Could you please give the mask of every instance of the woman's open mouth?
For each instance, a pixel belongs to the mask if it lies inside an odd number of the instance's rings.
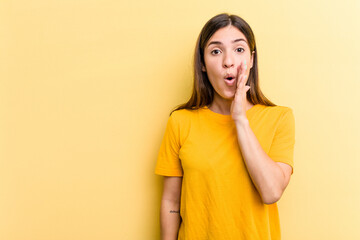
[[[231,76],[227,77],[226,76],[225,81],[226,85],[231,87],[232,86],[235,84],[235,79],[236,81],[235,77]]]

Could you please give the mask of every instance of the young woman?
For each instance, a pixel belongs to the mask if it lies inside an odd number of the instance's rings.
[[[162,240],[269,240],[280,239],[280,225],[277,204],[289,182],[293,171],[293,155],[295,140],[295,122],[292,109],[284,106],[276,106],[262,94],[259,85],[257,53],[254,35],[249,25],[241,18],[235,15],[221,14],[209,20],[202,29],[196,44],[194,64],[194,87],[191,99],[171,112],[160,149],[155,170],[156,174],[164,176],[164,186],[160,214],[161,232]]]

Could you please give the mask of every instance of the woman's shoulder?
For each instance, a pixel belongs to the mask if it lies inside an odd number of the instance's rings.
[[[293,118],[293,110],[291,107],[287,106],[278,105],[274,106],[269,106],[261,105],[259,113],[259,115],[261,115],[264,117],[268,117],[274,119],[278,119],[282,118],[286,116],[292,116]]]
[[[284,113],[286,112],[293,111],[293,109],[291,107],[279,105],[273,106],[269,106],[261,105],[262,108],[267,111],[274,113]]]
[[[168,121],[172,122],[173,126],[176,126],[177,129],[181,140],[180,139],[181,145],[184,143],[190,131],[192,125],[192,121],[194,114],[194,110],[184,109],[180,109],[178,110],[172,111]]]
[[[196,112],[200,110],[198,109],[178,109],[180,110],[175,110],[171,112],[171,116],[174,118],[180,119],[184,119],[187,118],[187,119],[192,117],[195,116]]]
[[[180,110],[175,110],[171,112],[170,117],[171,121],[183,126],[185,125],[189,125],[190,127],[190,124],[195,115],[195,111],[197,110],[183,109],[178,109]]]

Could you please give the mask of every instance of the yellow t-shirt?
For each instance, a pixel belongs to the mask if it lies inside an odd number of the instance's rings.
[[[178,240],[279,240],[281,236],[277,203],[268,205],[264,204],[248,172],[238,144],[236,127],[230,115],[224,115],[214,112],[207,107],[195,110],[189,110],[185,109],[174,111],[168,120],[164,136],[160,148],[155,170],[155,174],[166,176],[183,176],[182,183],[180,208],[181,222],[178,235]],[[281,106],[266,106],[258,104],[248,110],[246,114],[251,128],[263,149],[273,161],[287,163],[293,167],[293,156],[295,140],[295,122],[292,108]]]

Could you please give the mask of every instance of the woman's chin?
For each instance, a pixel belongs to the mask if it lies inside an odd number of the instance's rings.
[[[235,91],[231,91],[227,90],[229,91],[222,91],[222,93],[221,94],[217,93],[216,95],[217,95],[222,98],[227,100],[231,100],[232,101],[234,99],[235,95]]]
[[[224,93],[224,98],[229,100],[233,100],[235,96],[235,92],[231,91],[228,91]]]
[[[224,94],[222,97],[227,100],[231,100],[232,102],[233,98],[234,100],[235,94],[231,94],[227,93],[229,94]]]

